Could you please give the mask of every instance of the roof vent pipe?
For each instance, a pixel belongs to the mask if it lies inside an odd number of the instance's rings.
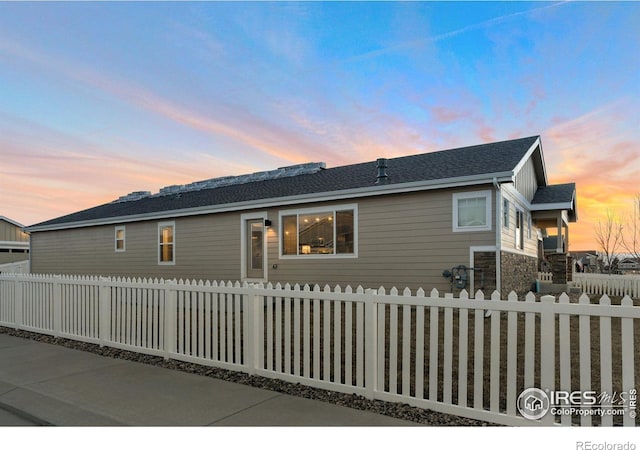
[[[388,177],[387,170],[387,159],[385,158],[378,158],[376,164],[377,162],[377,179],[376,184],[381,184],[386,182]]]

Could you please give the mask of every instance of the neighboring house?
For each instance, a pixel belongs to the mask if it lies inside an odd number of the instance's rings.
[[[23,231],[24,226],[21,224],[4,216],[0,216],[0,264],[4,264],[28,260],[29,258],[29,235]]]
[[[582,272],[591,272],[591,273],[599,271],[598,264],[598,255],[596,250],[588,250],[584,251],[572,251],[571,253],[574,263],[574,270]]]
[[[461,265],[478,269],[468,273],[467,289],[527,291],[536,278],[538,267],[538,236],[549,227],[568,240],[568,223],[576,220],[575,184],[549,185],[539,136],[519,139],[332,168],[320,163],[311,163],[243,176],[218,178],[188,185],[163,188],[157,195],[139,191],[109,203],[31,226],[32,272],[275,282],[397,287],[451,290],[450,281],[442,276],[443,271]]]
[[[629,257],[625,257],[618,262],[618,270],[624,273],[635,273],[640,271],[640,261],[634,258]]]

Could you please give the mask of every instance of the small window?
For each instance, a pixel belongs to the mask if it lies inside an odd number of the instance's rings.
[[[355,226],[356,209],[354,205],[325,209],[308,209],[282,212],[280,216],[281,232],[281,255],[285,257],[289,256],[318,257],[341,256],[356,256],[356,235]]]
[[[515,238],[515,247],[518,249],[524,249],[524,214],[522,210],[516,209],[516,215]]]
[[[115,251],[118,252],[124,252],[126,248],[125,241],[126,243],[126,233],[125,228],[124,226],[120,226],[115,228]]]
[[[159,246],[158,260],[159,264],[175,264],[175,222],[165,222],[159,224],[158,228]]]
[[[509,227],[509,222],[510,210],[509,206],[510,206],[509,200],[505,199],[503,199],[503,227],[506,229],[510,228]]]
[[[478,192],[457,193],[453,195],[453,232],[480,231],[490,231],[492,226],[491,219],[491,191],[476,191]]]

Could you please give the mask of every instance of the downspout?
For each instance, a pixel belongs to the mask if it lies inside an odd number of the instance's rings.
[[[495,176],[493,179],[493,184],[496,190],[496,218],[495,222],[496,230],[496,291],[501,292],[501,255],[502,233],[502,227],[501,223],[502,213],[502,203],[501,188]]]

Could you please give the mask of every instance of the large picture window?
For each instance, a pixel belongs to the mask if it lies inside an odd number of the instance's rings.
[[[175,264],[175,222],[163,222],[158,225],[159,251],[158,256],[158,264]]]
[[[280,214],[281,234],[281,253],[283,257],[292,256],[315,257],[332,256],[356,256],[356,208],[354,204],[330,209],[308,209],[293,211],[285,211]]]
[[[478,231],[490,231],[492,226],[491,221],[491,191],[475,191],[477,192],[453,193],[453,232]]]

